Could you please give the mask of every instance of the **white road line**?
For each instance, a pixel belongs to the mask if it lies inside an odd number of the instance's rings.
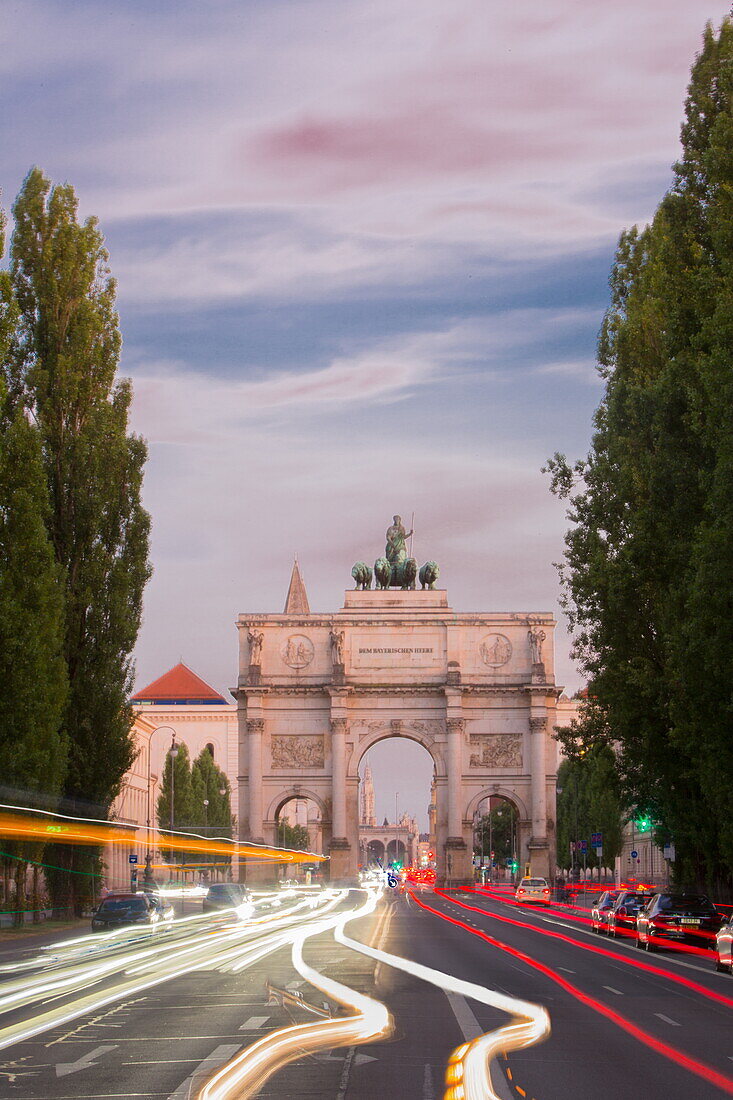
[[[654,1015],[656,1016],[664,1022],[672,1026],[682,1026],[678,1023],[667,1016],[661,1013],[655,1013]]]
[[[431,1063],[426,1063],[424,1067],[423,1092],[422,1100],[435,1100],[435,1093]]]
[[[564,972],[573,974],[576,973],[574,970],[567,968],[558,966],[558,969],[564,971]]]
[[[446,997],[465,1039],[469,1042],[484,1034],[485,1030],[479,1023],[464,996],[448,991],[444,991]]]
[[[270,1018],[270,1016],[251,1016],[240,1026],[238,1030],[245,1031],[261,1028]]]
[[[604,984],[603,988],[617,995],[624,995],[622,992],[613,987]]]
[[[176,1090],[169,1096],[168,1100],[190,1100],[195,1094],[196,1079],[200,1079],[206,1076],[233,1057],[239,1051],[240,1045],[224,1045],[217,1046],[208,1057],[201,1061],[192,1074],[182,1082]]]
[[[464,996],[447,990],[443,990],[450,1006],[466,1041],[470,1042],[486,1032],[481,1026]],[[502,1100],[514,1100],[506,1078],[497,1058],[493,1058],[491,1063],[490,1070],[492,1085],[497,1096]]]

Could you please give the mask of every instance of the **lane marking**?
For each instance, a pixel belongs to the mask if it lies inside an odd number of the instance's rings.
[[[661,1013],[653,1014],[666,1023],[672,1026],[682,1026],[678,1023],[667,1016]]]
[[[620,991],[613,987],[604,984],[603,988],[617,995],[624,995],[622,991]]]
[[[194,1094],[194,1087],[196,1083],[196,1078],[201,1078],[207,1075],[234,1056],[240,1049],[240,1045],[232,1045],[222,1044],[215,1048],[209,1056],[201,1061],[192,1074],[183,1081],[174,1092],[169,1096],[168,1100],[189,1100]]]
[[[93,1067],[97,1065],[97,1059],[117,1048],[117,1044],[99,1046],[83,1055],[73,1062],[61,1063],[56,1064],[55,1069],[57,1078],[78,1072],[85,1069]]]
[[[424,1067],[423,1092],[422,1100],[435,1100],[435,1093],[431,1063],[426,1063]]]
[[[466,1041],[470,1043],[484,1034],[485,1030],[480,1024],[464,996],[445,989],[443,991],[460,1029]],[[497,1096],[502,1100],[513,1100],[504,1072],[497,1059],[493,1058],[489,1067],[492,1085]],[[511,1076],[511,1070],[507,1068],[507,1074]]]
[[[246,1031],[260,1028],[272,1017],[268,1016],[251,1016],[237,1029],[240,1031]]]
[[[558,966],[558,969],[564,971],[564,972],[573,974],[577,972],[573,970],[565,967],[562,967]]]

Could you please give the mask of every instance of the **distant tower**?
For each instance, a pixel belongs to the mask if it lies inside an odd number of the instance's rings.
[[[283,614],[309,615],[310,611],[307,594],[304,582],[301,575],[298,562],[296,557],[293,566],[290,583]]]
[[[362,783],[360,823],[365,826],[370,827],[376,826],[375,809],[375,799],[373,781],[370,765],[367,763]]]
[[[436,843],[437,823],[437,803],[436,782],[434,776],[430,788],[431,800],[428,808],[429,830],[429,843],[434,847]]]

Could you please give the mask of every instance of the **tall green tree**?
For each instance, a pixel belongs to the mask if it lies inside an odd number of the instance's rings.
[[[717,34],[708,26],[691,78],[682,133],[683,156],[675,168],[675,181],[648,228],[622,233],[611,279],[611,301],[599,338],[599,364],[606,385],[588,457],[572,466],[559,454],[550,462],[554,491],[571,501],[563,577],[567,610],[575,633],[577,656],[589,680],[589,698],[581,725],[563,737],[572,749],[574,742],[616,744],[623,795],[629,806],[646,810],[657,824],[658,833],[676,840],[678,880],[721,891],[733,889],[733,799],[727,779],[733,760],[729,731],[732,701],[729,677],[733,647],[729,569],[733,561],[731,512],[733,424],[730,414],[733,379],[732,162],[733,30],[728,19]]]
[[[515,807],[507,801],[503,801],[499,806],[494,806],[488,813],[481,816],[474,833],[474,855],[490,858],[493,851],[497,866],[505,866],[516,850],[518,815]]]
[[[621,853],[623,842],[623,827],[624,815],[619,793],[619,778],[613,751],[606,745],[595,745],[581,757],[563,761],[558,769],[557,782],[557,862],[559,867],[570,868],[573,864],[570,848],[571,841],[587,841],[587,850],[585,864],[588,868],[613,867],[617,856]],[[592,833],[602,833],[602,859],[598,859],[590,843]],[[583,860],[576,857],[575,866],[583,866]]]
[[[3,800],[29,805],[35,792],[57,794],[66,771],[67,742],[60,730],[66,701],[67,681],[63,650],[64,612],[62,577],[47,531],[49,501],[39,433],[27,416],[24,408],[10,401],[4,377],[0,372],[0,778]],[[0,270],[0,363],[6,364],[18,316],[9,274]],[[38,845],[5,845],[15,857],[16,913],[20,921],[24,898],[25,860],[38,854]],[[4,216],[0,211],[0,257],[4,250]]]
[[[294,850],[306,851],[310,850],[310,842],[307,827],[299,824],[291,825],[288,817],[283,817],[278,824],[278,844],[280,847]]]
[[[106,814],[134,757],[129,699],[133,674],[131,656],[140,625],[143,590],[151,571],[148,562],[149,518],[140,501],[146,450],[144,442],[128,432],[131,383],[116,378],[121,342],[115,304],[115,282],[109,275],[108,257],[96,218],[78,222],[76,196],[71,185],[52,186],[39,169],[30,171],[13,208],[15,227],[11,248],[11,273],[20,316],[9,372],[11,393],[26,407],[40,433],[50,500],[48,529],[57,562],[62,569],[65,604],[64,654],[70,687],[62,731],[68,743],[69,757],[63,793],[68,800],[96,804]],[[57,873],[51,880],[57,900],[70,900],[78,912],[85,901],[84,876],[74,873],[90,862],[88,854],[76,849],[56,851],[54,861],[68,867],[70,874]]]
[[[205,747],[193,763],[192,768],[192,782],[195,800],[194,819],[191,824],[197,824],[202,835],[214,838],[233,838],[233,819],[231,809],[231,792],[229,782],[224,772],[216,765],[209,749]],[[229,864],[232,858],[217,854],[203,854],[199,862],[211,864]]]
[[[191,763],[188,749],[185,743],[179,741],[176,746],[177,751],[175,757],[167,753],[161,788],[157,803],[157,820],[160,829],[167,831],[172,827],[174,831],[199,833],[203,810],[194,786]],[[162,848],[161,853],[165,862],[184,863],[188,858],[184,851],[173,851]]]

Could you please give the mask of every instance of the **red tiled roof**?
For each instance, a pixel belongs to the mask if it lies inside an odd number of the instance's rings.
[[[160,677],[132,696],[132,702],[142,702],[156,700],[171,700],[175,699],[208,700],[226,703],[225,699],[214,689],[184,664],[180,662]]]

